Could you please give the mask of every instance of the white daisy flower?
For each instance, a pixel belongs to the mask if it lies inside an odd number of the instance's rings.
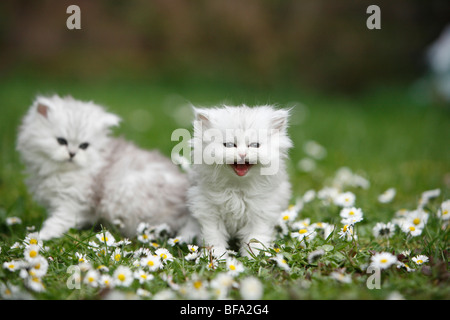
[[[113,246],[115,243],[115,239],[112,234],[108,231],[104,231],[97,234],[96,235],[97,239],[103,244],[105,244],[108,246]]]
[[[449,220],[450,218],[450,199],[443,202],[438,210],[437,215],[440,219],[445,220]]]
[[[338,233],[340,239],[341,238],[346,238],[347,241],[357,240],[357,236],[358,235],[354,234],[354,226],[351,224],[345,224]]]
[[[33,276],[42,277],[47,273],[48,267],[48,262],[44,257],[40,256],[38,258],[34,259],[30,263],[28,267],[29,269],[29,273],[33,275]]]
[[[334,271],[330,273],[330,277],[335,280],[342,283],[350,283],[352,282],[351,275],[349,274],[345,274],[341,272],[335,271]]]
[[[26,246],[31,245],[36,245],[40,247],[41,249],[43,246],[43,242],[40,238],[38,232],[32,232],[34,233],[29,233],[25,238],[23,242],[24,242]]]
[[[141,284],[146,283],[144,282],[150,281],[154,279],[154,277],[153,275],[148,273],[141,269],[140,269],[134,272],[134,274],[135,280],[136,278],[139,282]]]
[[[11,260],[13,261],[5,262],[3,264],[3,268],[8,270],[11,272],[13,272],[20,269],[25,265],[23,261],[21,260]]]
[[[7,217],[6,219],[6,223],[9,227],[10,226],[18,224],[22,224],[22,220],[18,217],[14,217],[16,216],[12,217]]]
[[[412,236],[413,237],[418,236],[422,234],[423,229],[414,225],[414,223],[409,221],[405,221],[401,226],[401,230],[408,235]]]
[[[113,262],[117,263],[121,261],[123,257],[123,253],[121,249],[120,248],[116,248],[113,252],[110,257]]]
[[[388,238],[392,237],[395,231],[395,225],[390,222],[387,223],[387,224],[379,222],[373,227],[372,232],[375,238]]]
[[[151,293],[147,290],[140,288],[139,287],[136,291],[136,293],[139,297],[144,298],[149,298],[151,297]]]
[[[421,228],[423,229],[427,223],[429,216],[429,214],[423,210],[421,209],[417,209],[419,210],[410,211],[408,215],[407,214],[407,219],[416,227]]]
[[[246,278],[245,278],[241,281],[240,286],[240,291],[241,297],[245,300],[258,300],[262,298],[264,291],[263,285],[262,284],[260,280],[255,277],[251,276]]]
[[[354,204],[356,199],[355,195],[351,192],[346,192],[338,194],[334,199],[334,203],[338,206],[343,207],[352,207]]]
[[[429,261],[429,258],[427,256],[423,255],[419,255],[412,258],[412,260],[418,265],[423,265],[421,264],[425,263]]]
[[[149,271],[155,271],[159,270],[162,266],[161,263],[161,259],[159,256],[155,255],[149,255],[141,259],[140,264],[142,267],[147,268],[148,268]]]
[[[40,249],[38,245],[29,245],[24,251],[24,256],[26,260],[30,262],[39,257],[39,253]]]
[[[189,252],[185,257],[185,259],[189,261],[197,259],[197,258],[199,255],[198,246],[194,245],[188,245],[188,248]]]
[[[127,267],[120,264],[113,274],[113,283],[117,286],[122,286],[126,287],[130,286],[133,281],[133,274],[130,268]]]
[[[237,259],[232,257],[228,257],[226,260],[226,266],[228,273],[232,276],[236,276],[240,274],[240,273],[244,271],[244,267],[242,263],[237,260]]]
[[[183,243],[182,239],[183,238],[179,236],[174,238],[169,238],[168,243],[169,245],[174,246],[178,244],[179,244]]]
[[[155,253],[158,257],[159,256],[161,260],[164,264],[168,262],[169,261],[173,261],[173,257],[172,255],[167,249],[163,248],[160,248],[155,251]]]
[[[347,224],[354,224],[363,220],[363,213],[361,209],[360,208],[350,207],[351,208],[345,207],[340,211],[340,215],[342,219],[340,223]]]
[[[41,278],[36,276],[30,276],[25,279],[25,285],[30,289],[36,292],[41,292],[45,291],[45,287],[43,283]]]
[[[419,202],[418,207],[421,208],[425,207],[431,199],[438,197],[440,195],[441,191],[440,189],[432,189],[434,190],[429,190],[422,193]]]
[[[396,256],[392,255],[391,253],[385,252],[380,252],[382,253],[377,253],[372,256],[371,259],[371,265],[375,267],[376,268],[382,269],[386,269],[397,262],[397,260]]]
[[[378,196],[378,201],[381,203],[390,203],[394,198],[396,194],[396,189],[394,188],[389,188],[383,193]]]
[[[91,287],[93,287],[95,288],[99,286],[100,274],[97,270],[93,269],[92,269],[88,271],[85,276],[83,282]]]
[[[291,269],[287,262],[282,254],[277,254],[272,260],[276,261],[276,262],[278,266],[279,267],[288,272]]]
[[[81,254],[83,253],[76,252],[75,255],[78,263],[85,263],[90,261],[86,258],[86,254]]]
[[[110,275],[106,274],[102,275],[101,275],[98,281],[99,285],[103,288],[112,288],[114,287],[114,283],[113,279]]]

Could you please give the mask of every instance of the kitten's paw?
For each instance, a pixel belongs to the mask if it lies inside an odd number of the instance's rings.
[[[54,230],[47,228],[43,228],[39,233],[39,238],[44,241],[50,240],[52,239],[61,237],[63,234],[63,233],[56,230]]]

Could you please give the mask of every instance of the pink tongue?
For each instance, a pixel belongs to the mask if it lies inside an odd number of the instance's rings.
[[[238,176],[244,176],[249,170],[251,165],[245,164],[234,164],[233,167],[235,171]]]

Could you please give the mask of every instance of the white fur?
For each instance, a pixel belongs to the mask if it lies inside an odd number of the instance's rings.
[[[166,223],[175,231],[183,232],[186,238],[194,235],[195,229],[180,230],[190,220],[185,203],[185,194],[188,184],[187,179],[170,160],[155,151],[145,151],[124,140],[110,137],[110,128],[119,124],[120,118],[91,102],[81,102],[69,97],[62,98],[56,95],[51,97],[37,97],[22,122],[19,131],[17,146],[29,176],[26,183],[35,200],[47,208],[49,217],[44,223],[39,236],[44,240],[61,236],[71,228],[93,224],[101,218],[113,224],[120,220],[121,230],[125,236],[134,236],[139,223],[144,222],[154,225]],[[67,145],[58,143],[57,138],[66,138]],[[84,149],[80,146],[87,142],[89,146]],[[76,154],[71,159],[69,152]]]
[[[206,151],[206,159],[212,150],[213,156],[223,155],[223,164],[194,163],[190,174],[191,186],[188,191],[188,203],[191,211],[200,223],[203,239],[206,244],[212,246],[216,257],[225,254],[230,238],[235,237],[241,240],[241,254],[249,256],[247,243],[255,254],[264,246],[270,245],[273,240],[274,228],[280,213],[287,207],[292,193],[285,166],[288,150],[292,144],[287,134],[288,111],[275,109],[269,106],[251,107],[246,106],[234,107],[226,107],[211,109],[195,109],[194,134],[192,142],[193,152]],[[256,162],[244,176],[239,176],[228,163],[245,160]],[[261,169],[269,167],[274,163],[278,164],[277,170],[273,174],[263,175]],[[208,137],[208,129],[213,129],[215,138],[210,141]],[[224,147],[223,142],[235,142],[236,147]],[[253,142],[261,143],[257,149],[248,146]],[[239,133],[230,136],[230,131]],[[255,132],[263,133],[256,137]],[[219,132],[224,135],[221,141]],[[251,241],[253,238],[260,242]]]

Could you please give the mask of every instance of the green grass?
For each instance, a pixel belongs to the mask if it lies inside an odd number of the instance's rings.
[[[269,103],[294,107],[289,131],[295,146],[290,155],[289,171],[293,188],[292,204],[309,189],[318,190],[330,185],[338,169],[344,166],[371,182],[368,189],[345,186],[344,191],[352,191],[356,197],[355,205],[364,211],[364,220],[356,224],[358,239],[354,241],[339,239],[338,232],[341,227],[338,205],[324,205],[318,198],[306,204],[297,219],[311,218],[311,223],[324,222],[336,225],[337,229],[327,239],[317,236],[305,245],[289,235],[277,237],[275,246],[287,261],[290,271],[282,270],[272,258],[277,253],[270,247],[265,255],[252,260],[237,256],[245,270],[234,278],[237,284],[243,283],[248,276],[258,277],[264,287],[263,299],[386,299],[396,292],[408,299],[449,299],[448,272],[448,231],[436,214],[441,203],[450,197],[450,147],[449,110],[436,105],[426,105],[413,101],[406,86],[378,88],[353,96],[318,93],[281,85],[275,88],[257,88],[242,84],[216,80],[206,81],[199,79],[173,81],[115,80],[89,82],[18,76],[0,80],[0,121],[1,150],[0,163],[0,283],[17,286],[22,294],[41,299],[101,299],[111,292],[82,283],[80,289],[69,289],[66,282],[72,274],[66,272],[69,266],[78,264],[76,253],[85,255],[94,267],[105,265],[109,270],[100,273],[112,275],[120,264],[136,270],[133,255],[122,255],[120,262],[94,252],[89,242],[98,241],[95,235],[102,230],[109,230],[119,240],[120,236],[111,225],[81,231],[72,230],[63,238],[46,242],[41,253],[49,262],[48,270],[42,280],[46,290],[38,293],[28,288],[19,271],[11,272],[2,267],[4,262],[23,259],[24,248],[10,249],[16,241],[21,243],[29,232],[26,227],[35,226],[38,231],[46,213],[30,197],[23,182],[22,167],[14,147],[18,124],[36,94],[70,94],[81,100],[91,100],[104,105],[124,119],[123,124],[115,132],[145,148],[157,148],[168,156],[176,142],[169,141],[172,131],[178,127],[190,128],[187,104],[208,106],[220,103],[256,105]],[[211,286],[219,275],[227,272],[225,262],[220,262],[214,270],[208,270],[209,257],[201,258],[198,263],[183,259],[189,253],[186,244],[170,247],[167,236],[156,239],[160,247],[167,248],[175,259],[153,274],[155,279],[141,285],[136,279],[129,287],[119,288],[114,292],[134,294],[138,288],[145,288],[153,296],[169,292],[177,298],[196,298],[195,285]],[[442,192],[425,207],[430,216],[421,236],[410,238],[398,229],[390,240],[373,238],[372,229],[377,222],[390,222],[398,209],[416,210],[422,192],[437,188]],[[405,250],[411,250],[411,256],[403,259],[415,272],[393,266],[381,272],[380,289],[369,289],[366,284],[371,275],[364,270],[375,252],[389,252],[397,255]],[[314,140],[326,148],[327,156],[321,160],[315,160],[316,168],[310,172],[302,172],[297,165],[300,160],[308,156],[302,148],[307,140]],[[377,196],[390,187],[396,188],[397,194],[392,203],[382,204],[377,201]],[[131,238],[132,243],[119,247],[124,252],[132,252],[149,246]],[[343,283],[331,278],[332,271],[340,271],[351,277],[351,283]],[[427,255],[430,261],[418,267],[410,259],[417,254]],[[321,247],[326,253],[315,262],[308,262],[308,255]],[[237,299],[242,297],[239,288],[233,287],[226,296]],[[6,225],[6,217],[20,217],[23,224]],[[165,280],[169,275],[180,289],[174,289]],[[213,290],[208,288],[209,298],[214,298]]]

